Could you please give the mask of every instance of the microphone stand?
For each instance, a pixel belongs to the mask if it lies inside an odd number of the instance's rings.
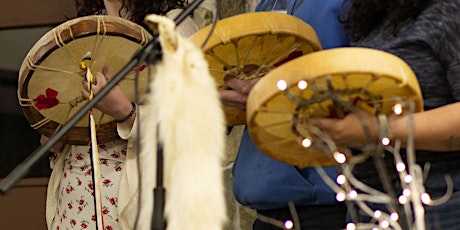
[[[136,66],[143,61],[147,60],[148,64],[155,63],[161,59],[161,46],[157,35],[155,37],[133,56],[132,60],[123,67],[94,98],[85,105],[63,125],[61,129],[56,132],[49,140],[46,144],[40,146],[36,149],[21,163],[14,168],[0,183],[0,194],[5,195],[10,188],[30,172],[30,170],[34,168],[38,162],[46,156],[49,149],[61,138],[97,103],[115,86]],[[177,26],[201,4],[203,0],[195,0],[179,15],[173,20]],[[162,213],[155,212],[154,214],[157,218],[153,222],[158,222],[159,226],[164,229],[163,207],[159,207],[156,209]],[[163,171],[162,161],[159,161],[157,167],[158,175],[163,176],[162,169]],[[159,201],[156,206],[162,206],[164,203],[164,199],[159,196]],[[162,149],[161,146],[158,150],[159,159],[162,160]],[[157,186],[161,187],[162,180],[157,180]],[[164,191],[160,194],[164,196]]]

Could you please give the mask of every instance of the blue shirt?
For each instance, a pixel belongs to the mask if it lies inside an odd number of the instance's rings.
[[[300,169],[291,165],[280,162],[269,157],[257,149],[255,145],[252,141],[246,129],[243,135],[239,151],[233,167],[233,191],[236,199],[245,206],[255,209],[270,209],[287,207],[289,202],[293,202],[297,205],[315,205],[336,204],[335,194],[324,182],[314,168],[310,168]],[[286,9],[287,13],[295,16],[306,22],[314,28],[321,43],[323,49],[338,47],[349,46],[343,26],[338,19],[342,11],[342,0],[293,0],[289,1],[277,0],[262,0],[256,8],[256,11],[265,11],[282,10],[280,3],[286,1]],[[336,167],[326,167],[325,170],[333,179],[336,175]]]

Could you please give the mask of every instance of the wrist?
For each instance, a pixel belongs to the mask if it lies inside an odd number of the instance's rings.
[[[135,115],[137,107],[135,103],[133,102],[131,102],[131,109],[129,113],[124,115],[117,119],[116,120],[117,123],[123,123],[129,120]]]

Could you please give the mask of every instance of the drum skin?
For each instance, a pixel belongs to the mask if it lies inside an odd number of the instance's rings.
[[[210,25],[193,34],[190,38],[193,43],[202,48],[209,66],[210,73],[216,80],[217,87],[222,88],[227,88],[224,82],[224,76],[229,75],[242,79],[250,79],[263,76],[281,64],[306,54],[322,49],[316,34],[312,27],[301,20],[291,15],[277,12],[254,12],[234,16],[218,21],[214,28]],[[236,107],[224,106],[224,111],[226,116],[227,126],[246,124],[246,112]]]
[[[336,165],[331,153],[314,147],[304,148],[299,144],[299,137],[292,129],[299,129],[300,124],[293,124],[295,120],[307,120],[312,117],[339,117],[334,109],[333,95],[352,105],[376,115],[390,116],[393,112],[393,107],[397,101],[409,101],[413,106],[413,112],[423,111],[423,102],[420,89],[415,75],[408,65],[401,59],[391,54],[373,49],[352,47],[354,48],[337,48],[311,53],[291,61],[275,69],[258,82],[249,95],[247,107],[247,119],[250,136],[261,151],[280,161],[300,167],[325,166]],[[287,88],[283,90],[278,89],[277,84],[281,81],[286,84]],[[304,89],[299,89],[299,81],[308,86]]]
[[[70,20],[54,28],[41,37],[31,49],[25,58],[19,71],[18,86],[18,99],[25,116],[34,129],[47,136],[51,136],[88,102],[81,97],[82,83],[86,73],[79,67],[84,56],[89,54],[90,60],[85,62],[93,73],[102,71],[104,66],[108,66],[112,76],[116,74],[130,61],[134,54],[153,37],[144,28],[130,21],[118,17],[106,16],[88,16]],[[116,123],[113,118],[93,109],[93,113],[97,126],[97,141],[104,142],[114,140],[119,138],[116,131]],[[88,116],[84,116],[73,128],[66,133],[60,141],[70,144],[88,144],[90,139],[89,122]],[[139,81],[140,89],[135,89],[135,81],[138,70],[143,70],[144,65],[129,72],[119,84],[130,99],[134,101],[134,94],[137,90],[142,96],[147,84],[147,71],[139,71]],[[53,100],[59,103],[47,105],[46,103]]]

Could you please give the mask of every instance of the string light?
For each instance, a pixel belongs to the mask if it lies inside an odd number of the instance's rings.
[[[277,88],[282,91],[286,90],[287,89],[287,85],[286,81],[282,80],[279,80],[277,83]]]
[[[374,217],[376,218],[380,218],[382,214],[383,213],[379,210],[378,210],[374,212]]]
[[[412,181],[412,176],[411,175],[407,175],[404,177],[404,181],[407,183],[413,182]]]
[[[362,184],[354,178],[352,170],[354,165],[361,160],[353,155],[348,155],[337,150],[337,146],[326,146],[336,162],[343,168],[343,174],[340,174],[335,178],[337,185],[329,179],[328,184],[335,187],[334,191],[338,191],[336,194],[336,200],[340,202],[348,200],[355,202],[372,202],[393,205],[394,198],[389,196],[385,193],[378,191],[374,191],[371,187]],[[397,171],[402,179],[401,184],[403,188],[402,193],[398,198],[399,204],[406,205],[414,202],[413,207],[421,206],[420,203],[427,204],[433,203],[429,194],[419,192],[419,188],[424,191],[423,186],[419,185],[424,183],[420,177],[421,168],[416,164],[409,161],[407,166],[402,160],[402,157],[399,151],[400,143],[397,139],[390,140],[390,137],[384,137],[380,139],[382,145],[387,146],[394,142],[395,147],[393,153],[396,159],[395,166]],[[368,229],[400,229],[401,227],[398,222],[400,218],[399,214],[395,212],[387,213],[380,210],[374,210],[366,204],[364,204],[363,211],[366,215],[374,218],[375,222],[361,225],[361,223],[348,223],[345,230]],[[299,135],[297,141],[305,148],[311,147],[313,140]],[[403,107],[404,104],[396,103],[393,107],[394,113],[398,115],[402,114],[404,109],[411,109],[411,107]],[[298,89],[303,90],[308,88],[310,82],[302,80],[297,82]],[[278,89],[285,90],[288,88],[287,82],[280,79],[277,83]],[[420,219],[424,220],[424,214],[414,213],[414,218]],[[287,221],[285,224],[286,229],[291,229]],[[407,168],[411,168],[411,175],[408,175]],[[417,197],[413,194],[421,194],[417,203]],[[363,196],[357,191],[363,191]],[[396,210],[393,206],[389,210]],[[388,151],[393,148],[384,148]],[[413,153],[407,151],[408,155]]]
[[[411,190],[409,189],[404,189],[403,191],[403,195],[407,197],[409,197],[411,194]]]
[[[285,229],[293,229],[294,225],[293,221],[289,220],[285,221],[284,225]]]
[[[430,204],[432,200],[431,199],[430,195],[427,193],[423,193],[421,196],[421,201],[425,204]]]
[[[390,214],[390,219],[394,221],[397,221],[399,219],[399,215],[395,212],[394,212]]]
[[[351,199],[355,199],[358,195],[359,194],[355,191],[357,190],[353,190],[349,192],[349,195]]]
[[[346,196],[343,192],[340,192],[336,194],[336,200],[340,202],[343,202],[345,200]]]
[[[301,141],[301,145],[305,148],[309,148],[312,144],[312,140],[309,138],[305,138]]]
[[[390,139],[388,137],[384,137],[383,139],[382,137],[381,143],[385,146],[389,145],[390,143]]]
[[[308,87],[308,83],[304,80],[302,80],[298,82],[298,88],[302,90],[306,89]]]
[[[402,114],[402,104],[398,103],[394,105],[393,110],[396,115],[398,115]]]
[[[345,154],[338,152],[334,152],[333,156],[337,163],[341,164],[345,163],[347,159]]]
[[[401,162],[399,162],[396,164],[396,168],[398,172],[403,172],[406,168],[405,164]]]
[[[382,228],[388,228],[390,224],[389,223],[387,220],[383,220],[380,225]]]
[[[343,185],[346,181],[346,177],[342,174],[341,174],[337,176],[336,180],[338,184]]]
[[[347,230],[355,230],[356,229],[356,225],[353,223],[348,223],[346,227]]]
[[[408,200],[407,197],[402,195],[403,196],[400,196],[398,200],[400,204],[406,204]]]

